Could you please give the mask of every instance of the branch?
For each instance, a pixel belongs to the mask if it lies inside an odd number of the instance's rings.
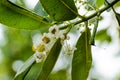
[[[113,2],[106,6],[100,9],[98,10],[100,11],[95,12],[87,17],[85,17],[85,18],[75,22],[70,22],[72,23],[62,26],[60,26],[60,29],[65,28],[70,25],[72,24],[76,25],[83,22],[87,21],[92,18],[98,15],[98,12],[100,14],[114,5],[118,2],[120,1],[120,0],[114,0]]]

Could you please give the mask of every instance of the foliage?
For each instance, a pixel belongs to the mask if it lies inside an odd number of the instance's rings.
[[[74,53],[73,57],[72,66],[72,80],[82,80],[80,79],[86,80],[89,73],[90,72],[88,72],[91,66],[92,59],[91,58],[91,47],[89,43],[89,39],[90,35],[89,29],[87,30],[81,34],[80,38],[78,39],[77,46],[76,44],[77,49]]]
[[[20,7],[22,8],[16,7],[18,6],[14,4],[9,1],[5,0],[1,0],[0,3],[0,14],[1,18],[0,19],[0,23],[1,23],[8,26],[17,28],[28,29],[36,29],[40,28],[44,26],[44,27],[49,25],[49,24],[45,19],[40,16],[38,16],[38,15],[34,13],[24,9],[25,8]],[[20,13],[17,12],[18,10],[19,12]],[[23,13],[25,15],[22,15]],[[22,14],[20,14],[21,12]]]
[[[8,64],[14,61],[14,60],[21,59],[26,60],[24,64],[18,69],[16,74],[11,70],[14,73],[11,75],[15,75],[14,79],[15,80],[66,80],[68,79],[67,74],[67,68],[66,70],[62,70],[55,73],[51,73],[55,65],[57,60],[59,57],[60,53],[64,51],[66,55],[73,55],[72,61],[71,78],[73,80],[87,80],[91,66],[92,66],[91,45],[95,45],[95,39],[101,41],[102,43],[104,39],[106,36],[108,42],[112,41],[110,37],[107,33],[107,29],[97,32],[98,25],[100,20],[100,17],[101,13],[109,9],[110,7],[113,10],[119,25],[120,25],[120,14],[115,11],[113,6],[119,2],[119,0],[115,0],[112,2],[108,2],[106,3],[108,4],[101,8],[99,7],[104,4],[104,0],[90,0],[84,1],[80,0],[40,0],[32,11],[27,9],[24,7],[14,3],[8,0],[1,0],[0,3],[0,23],[13,28],[8,28],[8,33],[5,33],[8,39],[6,47],[2,47],[3,51],[5,52],[8,57],[6,63]],[[40,41],[39,39],[37,46],[33,46],[33,51],[35,51],[35,55],[31,50],[32,44],[31,34],[35,32],[39,31],[43,34]],[[78,37],[79,35],[78,41],[77,39],[74,45],[75,46],[71,46],[68,42],[69,38],[68,34],[72,32],[73,32],[73,28],[78,28],[74,30],[79,32]],[[77,3],[82,4],[83,7],[85,5],[86,14],[82,15],[79,12],[81,6],[78,6]],[[91,31],[89,26],[93,23],[94,27],[93,32]],[[93,11],[92,14],[87,14],[89,11]],[[26,59],[30,56],[31,56],[27,61]],[[10,62],[8,58],[12,58]],[[65,77],[60,77],[60,76],[64,76]],[[100,38],[103,37],[104,35],[104,38]],[[83,30],[81,29],[84,28]]]

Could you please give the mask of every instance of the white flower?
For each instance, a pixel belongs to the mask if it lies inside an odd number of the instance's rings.
[[[45,43],[45,50],[46,52],[50,51],[51,47],[52,47],[56,40],[55,36],[54,36],[50,33],[44,33],[42,39],[43,43]]]
[[[66,30],[59,30],[59,27],[55,25],[54,26],[49,28],[49,33],[53,35],[56,39],[61,38],[62,40],[69,39],[69,36],[68,38]]]
[[[68,37],[67,36],[66,30],[62,30],[60,31],[58,36],[63,40],[64,40]]]
[[[59,30],[58,26],[55,25],[49,28],[49,33],[50,33],[56,36],[57,35],[59,34]]]
[[[54,40],[54,36],[52,34],[48,33],[44,33],[42,37],[42,42],[46,44],[50,43],[52,40],[53,38]]]
[[[46,53],[44,52],[36,52],[34,55],[37,63],[41,62],[41,61],[45,60],[46,56]]]
[[[32,49],[35,53],[37,49],[37,48],[41,43],[41,41],[42,35],[40,34],[35,34],[33,37],[33,44]]]
[[[42,43],[38,45],[36,49],[36,51],[41,52],[43,52],[45,49],[45,45],[46,44]]]
[[[66,54],[68,55],[72,55],[77,48],[74,46],[70,47],[72,46],[66,42],[64,45],[64,49]]]
[[[64,44],[64,41],[70,38],[71,37],[67,36],[67,34],[66,30],[59,30],[58,26],[54,25],[56,26],[50,27],[49,32],[50,33],[44,33],[40,40],[40,43],[36,45],[38,46],[33,46],[33,50],[35,51],[35,56],[37,64],[39,62],[40,62],[46,58],[46,57],[49,53],[55,42],[58,38],[61,38],[61,40]],[[65,49],[67,50],[67,54],[72,54],[73,50],[67,46],[69,48]]]

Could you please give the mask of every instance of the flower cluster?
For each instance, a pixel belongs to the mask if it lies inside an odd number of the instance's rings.
[[[35,55],[34,55],[36,59],[37,64],[39,62],[40,62],[46,58],[50,51],[50,50],[54,44],[57,39],[60,38],[61,39],[61,43],[62,42],[67,38],[66,33],[67,35],[66,30],[59,30],[59,27],[55,25],[55,26],[50,27],[49,32],[48,33],[44,33],[40,40],[40,42],[37,46],[33,46],[33,51],[35,51]]]
[[[58,38],[62,39],[61,40],[61,44],[63,45],[63,49],[64,49],[66,54],[69,55],[73,54],[76,49],[77,48],[73,47],[69,44],[67,42],[70,38],[67,34],[66,30],[59,30],[59,27],[55,25],[49,28],[49,32],[48,33],[44,33],[40,39],[39,41],[41,41],[35,46],[34,44],[33,49],[34,52],[35,50],[35,54],[34,55],[37,63],[41,62],[41,61],[45,60],[51,49]]]

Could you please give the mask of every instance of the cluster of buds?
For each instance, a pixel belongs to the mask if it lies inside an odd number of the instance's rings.
[[[38,46],[33,46],[33,51],[35,51],[35,55],[34,55],[36,59],[36,61],[37,63],[42,61],[45,60],[50,51],[50,50],[54,44],[57,39],[60,38],[63,45],[64,40],[68,38],[66,35],[67,35],[66,30],[59,30],[58,26],[55,25],[55,26],[50,27],[49,32],[48,33],[44,33],[40,40],[40,43],[36,45]]]

